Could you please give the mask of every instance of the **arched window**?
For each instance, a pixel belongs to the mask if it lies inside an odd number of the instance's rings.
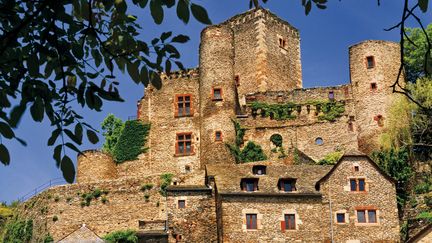
[[[315,140],[315,144],[318,145],[322,145],[324,142],[322,138],[321,137],[317,137]]]

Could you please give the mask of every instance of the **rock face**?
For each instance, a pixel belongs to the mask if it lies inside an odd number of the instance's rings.
[[[157,91],[151,87],[146,88],[145,95],[138,103],[137,119],[152,125],[146,145],[149,149],[135,160],[116,165],[109,155],[96,151],[88,151],[78,158],[77,184],[53,188],[25,203],[20,215],[35,218],[35,241],[48,232],[57,240],[62,239],[84,224],[100,237],[117,230],[135,229],[143,242],[382,242],[399,242],[399,224],[397,214],[395,182],[379,169],[367,156],[355,151],[369,152],[377,148],[379,136],[386,128],[386,119],[393,96],[390,86],[397,76],[399,64],[399,45],[384,41],[366,41],[352,46],[349,51],[351,80],[349,84],[334,87],[302,88],[299,31],[267,10],[255,9],[234,17],[218,25],[210,26],[203,30],[201,37],[199,68],[162,75],[163,88]],[[226,144],[236,144],[240,151],[249,140],[261,146],[268,160],[237,165]],[[335,166],[310,165],[335,151],[346,152]],[[106,189],[107,194],[87,200],[87,195]],[[278,146],[270,138],[274,135],[282,139]],[[166,173],[172,173],[172,181],[167,179]],[[233,121],[240,125],[235,129]]]

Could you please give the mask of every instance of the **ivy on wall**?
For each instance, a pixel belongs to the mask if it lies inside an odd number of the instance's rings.
[[[119,138],[117,143],[114,148],[113,152],[113,156],[116,163],[121,163],[125,161],[133,160],[137,159],[138,155],[144,152],[148,149],[144,147],[145,143],[146,143],[150,128],[150,124],[145,124],[137,120],[131,121],[125,121],[125,126]]]
[[[270,117],[276,120],[292,120],[298,118],[292,114],[295,109],[297,109],[303,105],[314,105],[316,108],[316,110],[322,112],[322,114],[318,115],[318,120],[334,121],[338,118],[342,116],[345,111],[345,106],[344,102],[336,101],[319,101],[316,100],[312,101],[308,101],[303,104],[298,104],[290,102],[281,104],[271,104],[260,102],[254,102],[249,105],[255,115],[260,110],[262,117]]]
[[[33,220],[20,220],[17,218],[10,220],[6,225],[2,243],[30,242],[31,239],[33,235]]]
[[[233,156],[234,156],[236,163],[240,163],[258,161],[266,160],[267,158],[260,145],[253,143],[255,142],[249,141],[243,149],[240,149],[240,147],[243,143],[245,133],[245,129],[241,127],[240,123],[236,120],[232,120],[234,125],[235,131],[236,136],[234,144],[225,143],[225,144],[230,151]]]
[[[166,192],[167,187],[171,184],[172,180],[172,179],[174,175],[169,173],[165,173],[167,174],[162,174],[160,178],[161,178],[161,180],[160,191],[159,191],[162,196],[166,196],[167,194],[167,190]]]

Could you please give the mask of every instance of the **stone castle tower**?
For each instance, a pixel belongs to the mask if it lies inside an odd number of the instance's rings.
[[[267,10],[253,9],[217,25],[209,26],[201,32],[199,68],[162,75],[163,87],[159,90],[147,86],[144,97],[138,102],[137,120],[152,124],[146,143],[147,152],[140,154],[136,160],[116,164],[108,154],[95,150],[87,151],[78,158],[77,183],[53,188],[26,202],[22,210],[24,217],[34,217],[35,239],[49,233],[60,242],[75,242],[104,235],[117,230],[134,229],[142,242],[379,242],[399,242],[399,224],[397,212],[395,181],[384,172],[365,154],[377,149],[380,134],[386,129],[388,113],[394,96],[390,86],[397,76],[400,57],[398,44],[385,41],[364,41],[349,48],[351,83],[330,87],[303,88],[299,31]],[[243,152],[250,142],[260,146],[267,160],[238,164],[226,144],[235,145]],[[314,163],[336,151],[345,153],[334,166]],[[243,135],[239,136],[239,126]]]

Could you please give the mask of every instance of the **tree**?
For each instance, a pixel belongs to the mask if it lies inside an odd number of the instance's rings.
[[[112,156],[115,147],[120,136],[124,128],[124,124],[122,120],[114,115],[113,114],[109,114],[103,121],[101,124],[101,127],[103,131],[102,135],[105,137],[105,141],[102,148],[103,151],[111,154]]]
[[[425,55],[428,51],[428,38],[432,38],[432,24],[429,24],[425,30],[427,34],[426,36],[421,28],[406,28],[407,35],[405,38],[406,42],[404,47],[405,51],[404,59],[406,67],[406,77],[408,82],[415,83],[418,78],[428,76],[432,73],[425,72]],[[432,65],[432,63],[427,63],[428,65]],[[431,55],[430,50],[429,51],[429,55]]]
[[[41,122],[45,117],[49,119],[54,130],[48,141],[48,146],[55,146],[53,156],[65,179],[72,184],[75,174],[74,166],[65,149],[80,152],[78,146],[82,144],[84,130],[89,141],[93,143],[99,142],[95,131],[74,109],[76,105],[100,112],[104,101],[123,101],[117,89],[118,82],[114,74],[116,70],[128,73],[133,81],[146,86],[151,84],[157,88],[161,87],[160,71],[170,72],[174,63],[178,68],[183,69],[183,65],[179,60],[180,54],[174,45],[187,42],[189,37],[182,35],[173,36],[171,32],[165,32],[148,43],[138,39],[138,35],[143,32],[137,17],[128,13],[132,5],[142,9],[148,7],[155,23],[162,23],[164,16],[164,9],[175,7],[178,18],[185,23],[189,22],[191,13],[194,18],[204,24],[211,24],[205,9],[191,1],[181,0],[134,0],[130,1],[120,0],[50,0],[30,1],[22,0],[5,0],[0,2],[0,54],[2,58],[0,65],[0,131],[1,139],[16,139],[25,145],[23,140],[16,137],[12,129],[17,127],[22,116],[28,108],[34,121]],[[10,164],[10,156],[6,146],[0,142],[0,161],[5,165]]]

